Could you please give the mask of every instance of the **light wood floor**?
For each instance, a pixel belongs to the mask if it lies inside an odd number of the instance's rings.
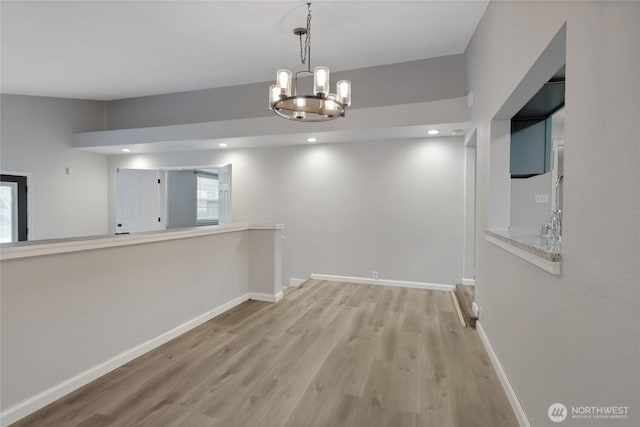
[[[476,332],[459,324],[449,294],[443,292],[309,280],[276,304],[249,301],[129,363],[15,424],[20,427],[33,426],[119,426],[385,426],[484,427],[517,426],[514,415]]]

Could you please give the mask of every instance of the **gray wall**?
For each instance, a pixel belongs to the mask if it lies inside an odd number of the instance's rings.
[[[297,146],[275,148],[110,156],[110,170],[143,164],[150,168],[180,166],[233,164],[232,222],[265,222],[285,223],[283,279],[286,286],[290,278],[305,279],[312,273],[370,277],[373,270],[380,272],[379,278],[448,284],[457,283],[461,277],[463,208],[464,148],[461,138],[430,138],[419,140]]]
[[[196,175],[193,170],[166,171],[167,183],[167,228],[174,228],[191,227],[196,226],[197,212]]]
[[[549,221],[551,212],[551,192],[552,188],[551,171],[547,173],[524,179],[511,179],[510,190],[510,229],[540,233],[541,227]],[[535,203],[535,196],[545,194],[549,197],[549,203]]]
[[[107,129],[118,129],[159,126],[269,116],[274,115],[267,107],[268,88],[273,82],[259,83],[194,91],[134,98],[107,102]],[[353,82],[353,108],[361,108],[440,100],[464,96],[464,54],[448,56],[333,73],[331,75],[332,82],[347,78]]]
[[[561,425],[622,426],[639,426],[640,366],[639,318],[640,258],[640,201],[639,102],[640,3],[635,2],[491,2],[466,52],[468,87],[474,94],[475,104],[471,110],[472,122],[478,133],[478,236],[476,301],[481,308],[480,321],[533,427],[556,425],[547,418],[547,409],[552,402],[561,402],[567,405],[615,405],[631,407],[631,420],[580,422],[568,419]],[[566,107],[563,270],[562,276],[554,276],[484,240],[482,233],[489,221],[489,180],[492,119],[566,21]]]
[[[30,189],[33,204],[29,208],[32,224],[29,234],[30,239],[44,239],[106,234],[108,221],[107,186],[107,156],[71,149],[71,136],[73,132],[104,130],[105,110],[102,102],[2,94],[0,98],[2,115],[0,168],[4,171],[22,172],[33,174]],[[66,167],[72,167],[72,175],[66,175]]]

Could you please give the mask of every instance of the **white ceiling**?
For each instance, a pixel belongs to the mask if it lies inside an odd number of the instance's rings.
[[[298,40],[292,33],[292,28],[305,25],[306,5],[300,1],[79,1],[61,2],[1,1],[1,91],[6,93],[106,100],[272,80],[278,68],[300,69]],[[317,2],[313,3],[312,44],[313,65],[325,65],[336,71],[462,53],[466,47],[489,1],[452,1],[421,1]]]

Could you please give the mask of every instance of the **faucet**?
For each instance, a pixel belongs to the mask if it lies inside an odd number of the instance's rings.
[[[557,211],[561,212],[560,207],[560,201],[561,203],[560,196],[560,189],[561,191],[564,175],[561,175],[558,179],[554,187],[555,187],[555,196],[556,202],[555,206]]]
[[[542,237],[551,237],[555,241],[560,242],[562,237],[562,211],[560,208],[560,190],[562,187],[563,175],[558,178],[558,179],[554,187],[555,187],[556,199],[555,208],[552,212],[550,217],[549,222],[542,227]]]

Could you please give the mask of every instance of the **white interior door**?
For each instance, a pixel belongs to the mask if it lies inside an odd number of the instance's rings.
[[[17,183],[13,182],[6,182],[4,181],[0,183],[0,243],[18,242],[18,208]]]
[[[219,196],[218,200],[219,212],[219,225],[231,223],[231,188],[232,166],[233,165],[229,164],[218,169],[218,186]]]
[[[164,210],[160,203],[161,193],[160,171],[152,170],[118,169],[116,175],[116,233],[125,233],[161,230],[165,229],[164,218]]]

